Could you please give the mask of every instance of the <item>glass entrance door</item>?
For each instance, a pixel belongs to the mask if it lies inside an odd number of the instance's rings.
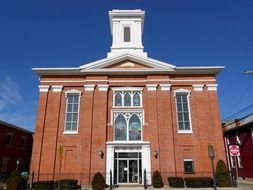
[[[137,159],[119,159],[118,162],[118,183],[139,183],[139,173],[138,166],[139,164]]]
[[[138,161],[136,160],[128,160],[129,164],[129,183],[138,183],[139,181],[138,165]]]
[[[114,184],[141,184],[142,182],[142,166],[141,153],[139,152],[115,152],[114,163]]]

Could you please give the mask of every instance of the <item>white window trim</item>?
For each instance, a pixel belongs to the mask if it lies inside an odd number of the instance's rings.
[[[143,106],[142,101],[143,103],[142,98],[142,94],[143,88],[135,87],[121,87],[119,88],[112,88],[113,94],[113,107],[111,108],[142,108]],[[131,99],[131,105],[129,106],[124,106],[124,97],[125,93],[123,96],[123,91],[131,92],[132,91],[137,91],[135,92],[139,93],[140,97],[140,106],[133,106],[133,97],[135,93],[130,93]],[[115,106],[115,97],[118,92],[121,92],[122,106]]]
[[[63,134],[67,134],[70,135],[74,134],[78,134],[79,124],[80,110],[81,98],[82,92],[78,90],[72,89],[71,90],[65,91],[66,102],[65,117],[64,129]],[[77,129],[74,131],[70,130],[66,130],[66,125],[67,113],[66,115],[67,111],[67,98],[68,94],[78,94],[79,98],[78,109],[77,124]]]
[[[113,128],[113,142],[117,143],[118,142],[132,143],[133,142],[142,142],[143,140],[143,128],[144,118],[144,114],[143,110],[114,110],[112,114]],[[127,135],[126,140],[115,140],[115,121],[117,117],[116,115],[115,117],[115,113],[122,114],[120,113],[132,113],[134,114],[139,113],[141,114],[141,118],[139,118],[141,123],[141,140],[129,140],[129,119],[128,121],[126,118],[127,124]],[[125,116],[123,114],[121,115]],[[130,119],[132,117],[128,118]]]
[[[191,113],[190,104],[190,100],[191,90],[185,89],[181,89],[183,88],[174,90],[175,104],[176,110],[177,126],[177,133],[180,134],[191,134],[193,133],[192,126]],[[189,112],[189,121],[190,129],[188,130],[179,130],[178,116],[177,113],[178,113],[177,108],[177,103],[176,94],[178,93],[187,93],[188,108]]]

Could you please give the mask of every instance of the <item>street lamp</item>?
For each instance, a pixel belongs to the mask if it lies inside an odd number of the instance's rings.
[[[19,158],[16,162],[16,171],[18,171],[20,161]]]
[[[213,177],[213,186],[214,190],[216,190],[217,189],[216,184],[216,180],[214,166],[214,156],[215,158],[214,152],[213,145],[209,145],[208,148],[208,155],[211,160],[212,169]]]

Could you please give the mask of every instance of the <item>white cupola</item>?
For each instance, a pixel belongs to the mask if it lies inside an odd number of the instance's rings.
[[[135,53],[141,56],[143,56],[147,57],[147,53],[143,52],[142,37],[144,22],[145,11],[139,10],[141,9],[138,9],[134,10],[115,10],[109,11],[110,26],[112,37],[112,41],[111,52],[108,53],[108,57],[110,57],[120,53]]]

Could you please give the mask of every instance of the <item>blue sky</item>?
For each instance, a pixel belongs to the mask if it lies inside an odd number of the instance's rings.
[[[143,39],[143,45],[149,57],[170,63],[179,66],[213,66],[222,65],[227,68],[218,76],[219,92],[219,99],[222,119],[248,106],[253,104],[253,75],[244,75],[243,70],[253,70],[253,0],[179,0],[175,1],[169,0],[82,0],[6,0],[0,0],[0,119],[34,131],[38,97],[38,78],[30,69],[34,67],[76,67],[105,57],[111,45],[111,39],[108,15],[108,11],[114,9],[141,9],[146,11]],[[244,115],[253,111],[253,109],[249,109]]]

